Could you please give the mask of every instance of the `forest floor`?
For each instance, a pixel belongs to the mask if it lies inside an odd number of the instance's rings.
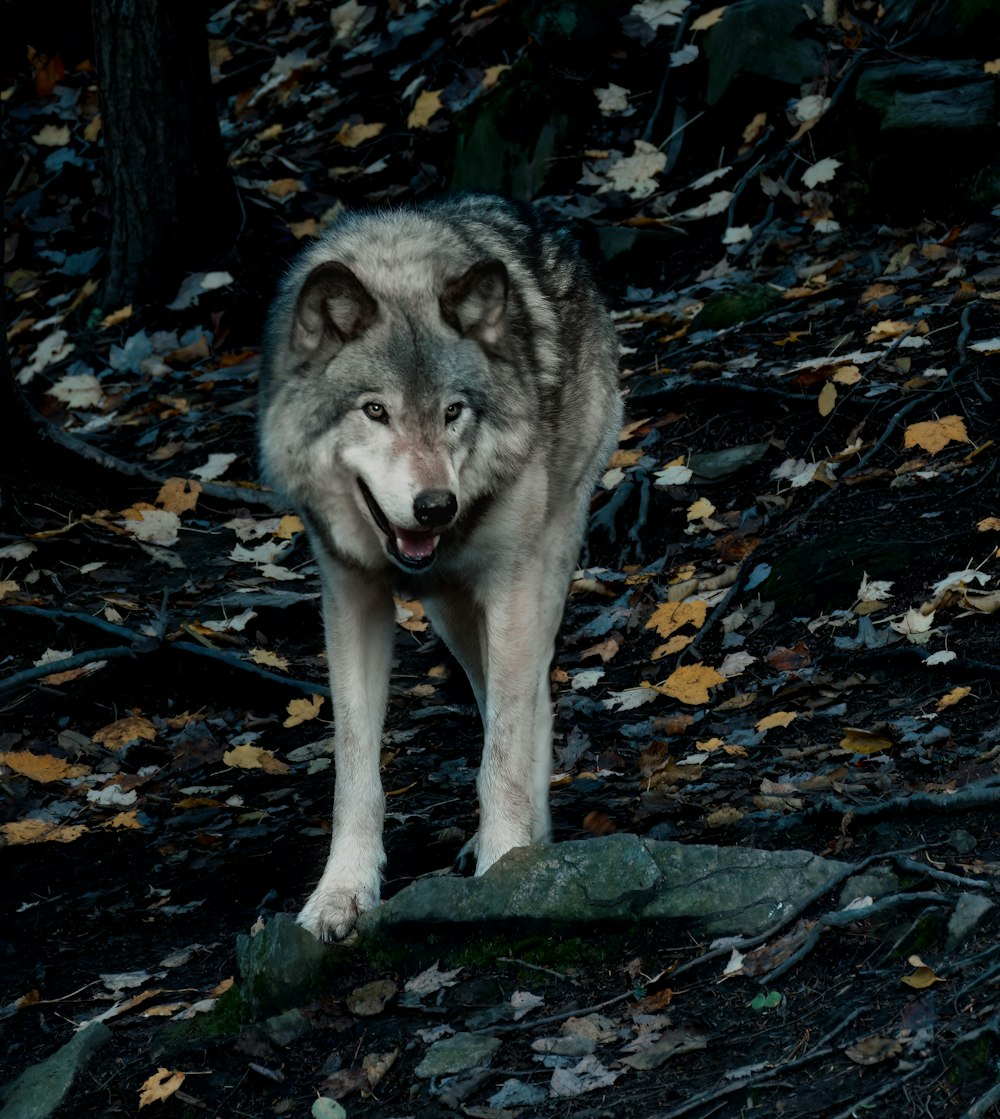
[[[35,473],[7,466],[0,522],[0,866],[0,1084],[51,1054],[85,1022],[101,1017],[113,1037],[80,1074],[59,1117],[135,1114],[144,1088],[161,1115],[330,1116],[438,1116],[734,1116],[985,1116],[997,1105],[1000,1064],[1000,658],[1000,506],[996,490],[1000,271],[995,222],[823,223],[783,180],[762,232],[727,249],[697,201],[721,187],[693,185],[688,225],[648,219],[638,178],[599,189],[631,125],[594,107],[591,170],[550,187],[550,211],[658,234],[651,260],[624,255],[600,267],[621,336],[627,425],[595,500],[586,561],[573,584],[552,676],[557,718],[552,803],[556,841],[617,833],[724,846],[801,849],[851,862],[882,861],[900,876],[899,892],[850,921],[824,896],[762,946],[721,953],[683,927],[431,929],[401,946],[337,945],[325,988],[282,1024],[241,1021],[224,995],[235,975],[235,939],[262,918],[297,911],[322,867],[333,790],[316,567],[298,524],[255,480],[254,415],[260,319],[281,262],[342,197],[354,203],[434,194],[449,121],[526,49],[508,10],[436,23],[436,7],[360,24],[336,46],[338,89],[318,63],[331,52],[327,6],[230,5],[211,27],[227,139],[249,212],[240,250],[162,305],[93,311],[91,280],[106,233],[97,177],[93,75],[72,71],[42,97],[21,81],[5,115],[6,140],[25,154],[8,202],[7,328],[15,377],[59,441]],[[402,603],[382,769],[388,800],[386,894],[448,866],[476,827],[475,778],[481,732],[468,688],[414,602]],[[435,1042],[475,1030],[501,1041],[491,1059],[441,1077],[420,1068]],[[603,64],[604,85],[650,64],[654,45],[631,43]],[[399,93],[424,66],[427,87],[452,90],[424,124],[407,115],[419,92]],[[446,87],[431,53],[439,35],[455,46]],[[738,164],[731,199],[758,181]]]

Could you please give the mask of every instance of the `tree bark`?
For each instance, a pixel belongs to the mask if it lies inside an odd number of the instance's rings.
[[[239,201],[226,162],[210,78],[203,5],[196,0],[92,0],[112,233],[102,303],[108,308],[163,295],[175,285],[185,270],[201,267],[231,244],[239,224]]]

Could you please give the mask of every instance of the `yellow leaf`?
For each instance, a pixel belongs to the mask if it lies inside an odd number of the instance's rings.
[[[879,753],[892,748],[894,744],[892,740],[882,735],[856,728],[845,728],[845,736],[839,744],[841,749],[860,754],[872,754]]]
[[[105,829],[110,828],[132,829],[141,830],[143,825],[137,820],[137,810],[132,810],[127,812],[120,812],[105,822],[103,826]]]
[[[741,810],[734,807],[724,807],[714,811],[707,816],[705,820],[706,826],[711,828],[728,826],[737,822],[746,814]]]
[[[385,127],[385,123],[378,123],[366,124],[362,122],[354,124],[345,121],[334,140],[347,148],[355,148],[365,141],[379,135]]]
[[[861,380],[861,373],[858,365],[847,364],[837,368],[832,375],[832,380],[837,383],[849,385],[854,384]]]
[[[674,671],[663,683],[653,686],[655,691],[687,704],[696,705],[708,702],[710,688],[726,682],[726,678],[711,667],[699,662],[693,665],[682,666]]]
[[[819,412],[822,417],[828,416],[833,410],[836,404],[838,395],[836,385],[831,381],[827,381],[820,393],[818,399],[818,406]]]
[[[289,177],[281,179],[270,181],[265,188],[269,194],[277,198],[281,198],[293,193],[297,193],[304,189],[303,181]]]
[[[937,703],[936,710],[940,711],[959,702],[971,693],[972,689],[966,686],[955,687],[955,688],[941,697]]]
[[[508,65],[498,64],[485,69],[482,81],[482,87],[485,91],[491,88],[497,83],[501,74],[512,67]]]
[[[705,619],[708,605],[705,600],[696,599],[686,602],[668,602],[659,604],[645,625],[645,629],[654,629],[662,637],[668,637],[677,630],[688,624],[698,627],[702,625]]]
[[[45,784],[62,779],[83,776],[91,772],[89,767],[81,765],[72,765],[64,759],[48,755],[34,754],[27,750],[0,754],[0,766],[4,766],[41,784]]]
[[[254,663],[283,670],[287,670],[289,666],[289,661],[285,658],[269,650],[257,647],[249,649],[250,656]]]
[[[687,512],[687,520],[692,521],[708,517],[715,512],[716,508],[712,502],[706,498],[700,498],[693,503],[689,508]]]
[[[783,711],[785,712],[776,712],[764,717],[757,722],[756,730],[765,732],[775,727],[786,727],[797,718],[797,712]]]
[[[281,539],[289,540],[296,534],[304,531],[304,525],[302,521],[298,516],[289,514],[282,517],[277,531],[274,535]]]
[[[756,113],[751,121],[744,129],[742,134],[743,144],[751,144],[762,133],[767,122],[767,114],[763,112]],[[715,9],[721,13],[722,9]],[[703,19],[707,17],[700,17]]]
[[[43,842],[56,842],[65,843],[73,841],[89,829],[84,825],[71,825],[65,826],[55,825],[37,818],[30,818],[19,821],[10,822],[0,825],[0,832],[10,845],[27,844]]]
[[[160,1067],[155,1074],[149,1077],[141,1086],[140,1093],[139,1107],[141,1108],[153,1102],[166,1100],[177,1091],[185,1080],[185,1073],[178,1071],[173,1071]]]
[[[133,307],[131,303],[105,316],[99,324],[102,329],[106,329],[119,324],[132,316],[133,312]]]
[[[649,659],[654,662],[665,657],[679,652],[690,644],[694,639],[694,635],[675,634],[667,642],[656,647],[652,652]]]
[[[195,479],[188,479],[175,477],[168,479],[162,486],[156,499],[156,503],[169,511],[179,514],[192,510],[196,507],[199,496],[202,490],[202,483]]]
[[[94,742],[113,750],[120,749],[130,742],[139,739],[151,741],[156,739],[157,731],[151,721],[141,716],[132,715],[118,720],[99,729],[91,737]]]
[[[984,72],[989,75],[995,75],[1000,74],[1000,59],[993,60],[984,62]]]
[[[934,455],[951,441],[970,442],[962,416],[950,415],[937,420],[916,423],[908,426],[905,433],[904,444],[907,448],[918,446]]]
[[[293,727],[317,717],[323,702],[323,695],[313,695],[310,699],[301,698],[291,700],[287,706],[288,717],[283,722],[284,728]]]
[[[938,982],[944,981],[933,972],[933,970],[925,965],[921,965],[916,967],[915,971],[909,975],[901,977],[901,981],[911,987],[918,989],[924,989]]]
[[[227,751],[223,754],[223,762],[231,767],[245,769],[251,769],[260,768],[268,773],[277,774],[288,773],[289,765],[277,759],[272,751],[249,744],[242,744]],[[308,701],[292,701],[293,703],[300,702],[308,704]]]
[[[700,16],[691,24],[691,31],[705,31],[721,21],[727,8],[727,4],[719,7],[715,8]]]
[[[442,108],[441,95],[442,90],[432,91],[424,90],[419,95],[407,120],[407,127],[411,129],[426,127],[433,116]]]
[[[894,338],[912,331],[916,334],[925,334],[928,329],[926,322],[921,320],[915,324],[910,322],[889,320],[882,320],[866,335],[866,341],[870,343]]]
[[[981,532],[992,531],[1000,531],[1000,517],[991,516],[980,520],[977,524],[977,530]]]

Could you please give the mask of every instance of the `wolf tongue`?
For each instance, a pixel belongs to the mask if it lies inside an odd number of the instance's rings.
[[[397,548],[402,555],[410,559],[426,559],[434,554],[436,542],[436,537],[432,532],[418,531],[412,531],[393,526]]]

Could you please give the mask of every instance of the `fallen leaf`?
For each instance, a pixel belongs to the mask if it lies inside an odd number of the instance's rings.
[[[775,727],[786,727],[797,718],[797,712],[776,712],[764,717],[757,722],[756,726],[756,730],[765,732]]]
[[[297,726],[304,722],[314,719],[318,716],[324,697],[315,694],[308,699],[302,698],[292,699],[285,708],[289,716],[283,721],[283,726],[287,728]]]
[[[17,773],[41,784],[45,784],[58,780],[83,776],[91,772],[89,767],[81,765],[71,765],[65,759],[43,754],[35,754],[29,751],[0,753],[0,766],[5,766]]]
[[[179,515],[192,510],[196,507],[198,499],[202,491],[202,485],[198,480],[176,477],[167,479],[161,488],[155,502],[158,505],[171,512]]]
[[[721,21],[728,6],[728,4],[715,8],[703,14],[693,21],[691,25],[691,31],[702,31],[707,30]]]
[[[668,637],[677,630],[689,624],[698,627],[702,626],[707,613],[708,603],[702,599],[695,599],[682,602],[672,602],[660,603],[645,624],[646,629],[654,629],[662,637]]]
[[[682,666],[674,671],[664,682],[658,685],[650,685],[656,692],[677,699],[681,702],[694,705],[707,703],[709,699],[709,689],[727,680],[713,668],[699,662],[692,665]]]
[[[907,448],[918,446],[932,454],[936,454],[951,442],[970,442],[963,419],[957,415],[950,415],[937,420],[920,422],[908,426],[905,431],[904,444]]]
[[[43,842],[58,842],[63,843],[72,842],[88,831],[86,825],[57,825],[45,820],[34,818],[28,818],[23,820],[11,822],[0,825],[0,832],[10,845],[29,844]]]
[[[366,124],[362,122],[353,123],[345,122],[334,138],[335,142],[349,148],[355,148],[365,141],[379,135],[385,128],[385,123],[376,123]]]
[[[893,1058],[899,1055],[903,1048],[903,1044],[899,1040],[887,1038],[875,1035],[868,1037],[844,1050],[846,1056],[856,1064],[864,1066],[874,1065]]]
[[[936,705],[936,710],[940,711],[959,702],[966,697],[971,694],[971,687],[965,686],[959,686],[942,696],[938,701]]]
[[[285,658],[269,650],[257,647],[249,649],[249,654],[254,663],[263,666],[287,670],[289,666],[289,661]]]
[[[875,754],[891,749],[895,743],[889,738],[874,732],[853,728],[845,728],[845,736],[839,743],[840,748],[858,754]]]
[[[185,1073],[178,1071],[173,1071],[160,1067],[155,1074],[149,1077],[141,1086],[140,1093],[139,1107],[141,1108],[153,1102],[166,1100],[178,1090],[185,1080]]]
[[[133,741],[139,740],[154,741],[157,736],[156,728],[150,720],[142,716],[132,715],[118,720],[99,729],[91,735],[92,741],[113,750],[118,750]]]
[[[360,1017],[370,1017],[378,1015],[383,1011],[390,1000],[395,997],[397,990],[396,984],[391,980],[383,979],[374,981],[356,988],[346,999],[346,1007],[353,1014]]]
[[[836,385],[832,381],[828,381],[823,387],[818,398],[818,409],[821,416],[826,417],[832,412],[836,404],[838,396]]]
[[[442,90],[432,91],[424,90],[419,95],[407,119],[407,127],[411,129],[426,127],[430,120],[442,107],[441,95]]]
[[[254,769],[259,768],[268,773],[275,774],[283,774],[288,772],[289,768],[288,764],[276,758],[273,751],[247,744],[242,744],[224,752],[222,761],[233,768],[248,769]]]
[[[365,1056],[362,1062],[362,1068],[366,1074],[369,1084],[373,1088],[381,1081],[395,1062],[399,1053],[399,1049],[394,1049],[388,1052],[380,1053],[372,1053]]]

